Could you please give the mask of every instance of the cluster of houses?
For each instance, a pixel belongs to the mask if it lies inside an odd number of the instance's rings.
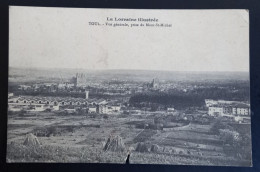
[[[250,107],[249,103],[235,101],[231,101],[219,100],[206,99],[205,102],[205,103],[208,108],[208,114],[211,116],[250,116]]]
[[[89,99],[88,96],[88,92],[86,92],[86,97],[84,98],[61,97],[52,97],[30,96],[14,96],[12,93],[8,94],[8,110],[11,111],[19,111],[23,110],[30,111],[44,111],[48,109],[50,110],[57,111],[61,109],[62,109],[68,112],[74,112],[79,108],[85,109],[89,113],[95,113],[108,114],[116,112],[119,112],[121,108],[121,105],[116,103],[110,102],[104,99]]]

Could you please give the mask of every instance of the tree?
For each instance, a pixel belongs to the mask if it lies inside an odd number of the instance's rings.
[[[106,114],[104,114],[103,117],[104,119],[108,119],[108,115]]]
[[[215,122],[211,125],[210,132],[218,135],[220,134],[219,130],[221,129],[225,129],[234,130],[232,127],[222,121],[222,117],[218,117],[220,118],[217,118]]]
[[[241,138],[239,133],[235,131],[232,131],[228,129],[221,129],[219,130],[220,134],[220,137],[224,144],[227,144],[233,146],[237,144],[237,143],[241,141]]]
[[[210,129],[210,133],[211,132],[215,134],[219,134],[219,129],[223,129],[224,127],[224,125],[219,118],[212,124],[212,125]]]

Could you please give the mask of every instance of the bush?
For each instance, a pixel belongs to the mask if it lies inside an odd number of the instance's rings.
[[[219,135],[220,133],[220,129],[226,129],[233,130],[233,128],[227,124],[223,123],[224,122],[220,119],[222,118],[220,118],[216,119],[216,120],[211,126],[210,131],[211,133]]]
[[[226,144],[232,145],[232,146],[234,145],[241,140],[239,133],[235,131],[232,131],[228,129],[221,129],[219,130],[220,134],[220,137],[222,141]]]
[[[103,117],[104,119],[108,119],[110,117],[106,114],[104,114]]]

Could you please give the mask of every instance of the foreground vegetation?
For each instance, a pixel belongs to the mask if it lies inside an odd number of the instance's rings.
[[[131,163],[168,164],[207,165],[234,165],[247,166],[251,165],[251,149],[250,124],[239,124],[221,117],[217,118],[211,117],[204,114],[188,114],[181,111],[170,114],[159,112],[145,116],[143,115],[110,115],[106,118],[102,115],[96,114],[93,118],[93,114],[85,115],[73,114],[61,115],[60,112],[44,112],[40,113],[36,116],[31,113],[27,112],[21,117],[18,112],[8,116],[9,118],[8,131],[7,162],[68,162],[101,163],[125,163],[125,159],[127,155],[127,150],[132,147],[133,149],[130,160]],[[119,136],[121,137],[125,147],[124,151],[104,151],[104,147],[107,139],[110,135]],[[25,137],[27,133],[31,133],[37,136],[41,145],[33,146],[24,145]]]

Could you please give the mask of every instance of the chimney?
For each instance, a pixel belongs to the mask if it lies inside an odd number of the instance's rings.
[[[85,99],[88,99],[89,97],[89,91],[85,91]]]

